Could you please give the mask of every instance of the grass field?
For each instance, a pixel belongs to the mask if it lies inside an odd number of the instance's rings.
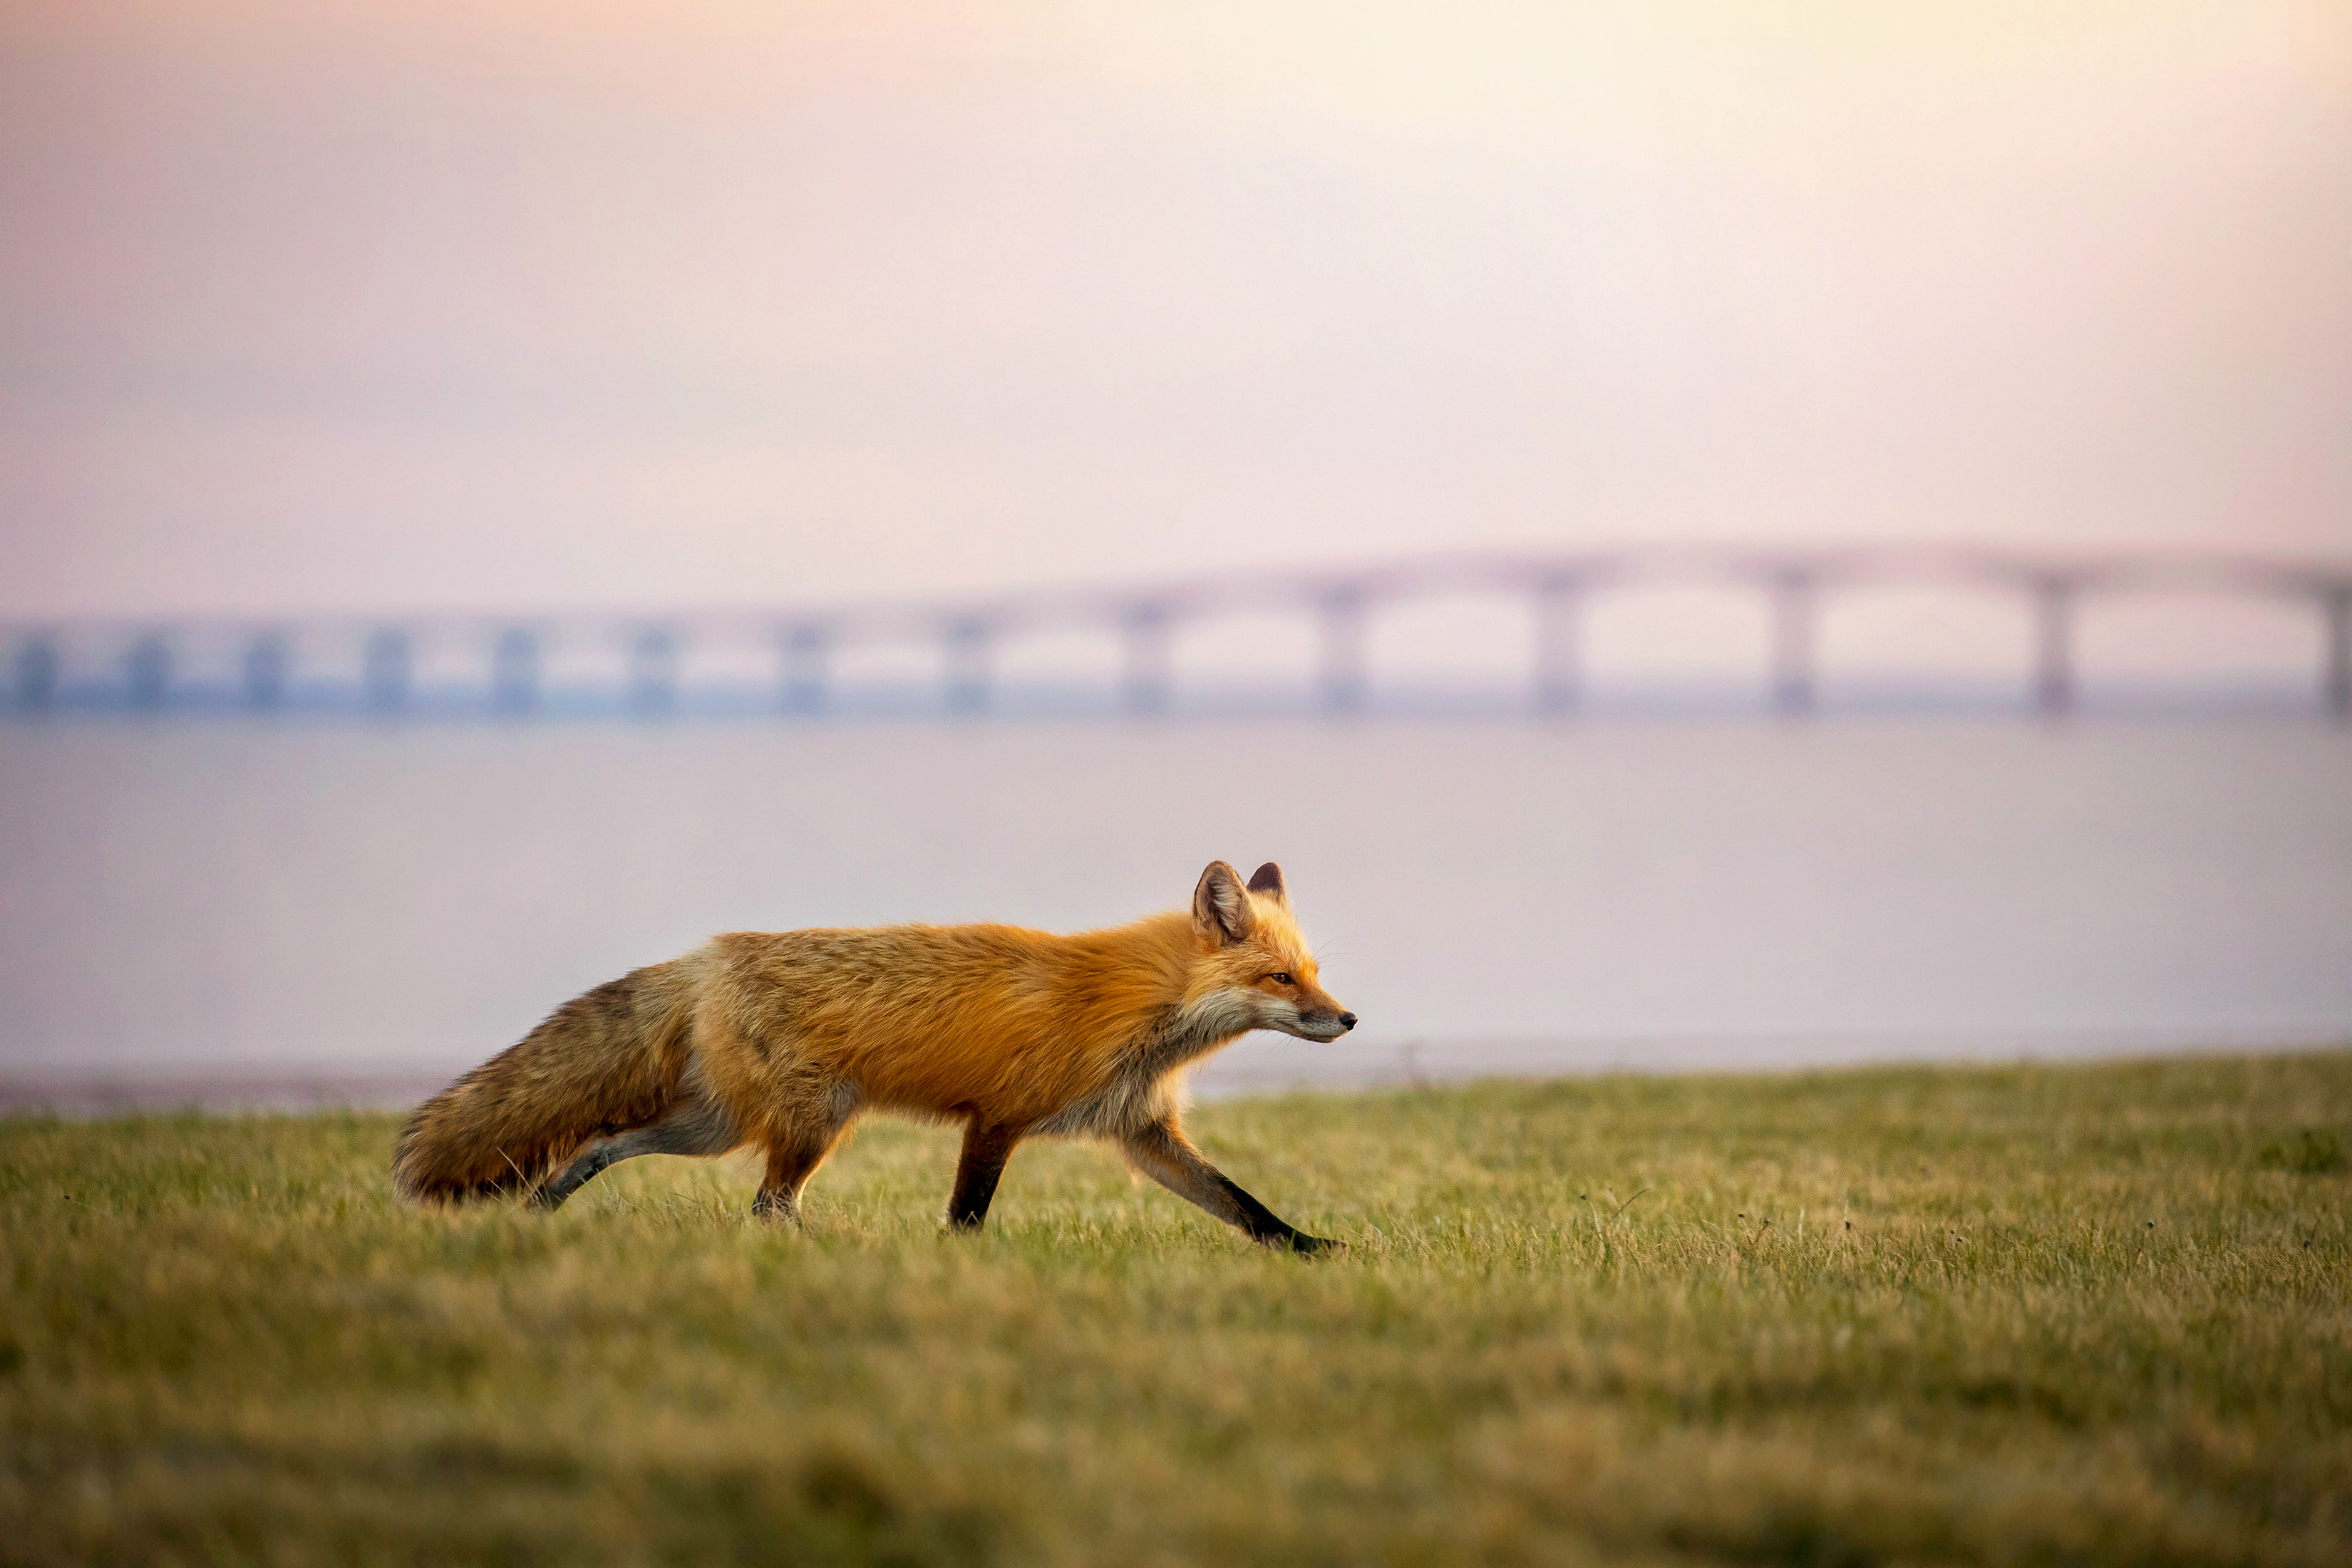
[[[1489,1563],[1608,1562],[2315,1564],[2352,1561],[2351,1053],[2061,1068],[1866,1071],[1801,1077],[1604,1079],[1213,1104],[1192,1120],[1211,1156],[1292,1221],[1351,1243],[1347,1256],[1314,1262],[1255,1250],[1089,1146],[1031,1145],[1016,1155],[985,1234],[940,1235],[952,1134],[877,1121],[817,1180],[800,1231],[749,1221],[750,1166],[646,1160],[606,1176],[560,1214],[405,1209],[387,1191],[391,1117],[0,1121],[0,1561],[14,1563]]]

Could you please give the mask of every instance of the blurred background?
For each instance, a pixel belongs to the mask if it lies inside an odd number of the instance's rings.
[[[1346,1047],[1253,1040],[1210,1070],[1210,1089],[1449,1074],[2298,1044],[2352,1037],[2352,731],[2328,710],[2325,585],[2352,570],[2352,15],[2323,0],[1401,5],[7,4],[0,4],[0,605],[17,683],[0,721],[0,1078],[17,1085],[377,1084],[394,1099],[503,1047],[561,998],[723,929],[993,918],[1066,930],[1181,903],[1207,859],[1283,862],[1333,990],[1367,1019]],[[1121,681],[1117,627],[1063,626],[992,645],[992,703],[950,713],[936,626],[835,649],[822,713],[778,700],[768,606],[949,606],[1034,587],[1302,582],[1474,551],[1541,559],[1673,545],[1700,558],[1932,545],[2047,560],[2282,563],[2290,592],[2154,591],[2085,598],[2069,626],[2078,702],[2036,710],[2032,597],[1943,579],[1823,599],[1811,626],[1823,700],[1805,717],[1773,712],[1775,606],[1751,582],[1696,574],[1591,595],[1577,619],[1578,709],[1539,715],[1524,700],[1539,626],[1522,598],[1465,590],[1385,606],[1362,627],[1364,702],[1328,710],[1328,625],[1284,602],[1174,627],[1159,717],[1069,698]],[[305,626],[295,677],[358,683],[368,627],[415,625],[418,690],[491,686],[499,625],[603,627],[722,614],[755,629],[685,673],[750,696],[655,717],[554,700],[604,679],[603,632],[534,641],[545,702],[250,711],[100,700],[149,636],[191,672],[256,626]],[[51,709],[25,700],[30,647],[59,648],[92,699]]]

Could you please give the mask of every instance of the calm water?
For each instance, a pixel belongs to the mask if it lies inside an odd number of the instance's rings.
[[[1557,729],[1503,722],[863,725],[730,723],[429,726],[85,722],[0,727],[0,1077],[440,1076],[506,1045],[566,995],[725,929],[991,918],[1069,930],[1182,903],[1207,859],[1281,860],[1331,988],[1367,1020],[1346,1044],[1252,1040],[1220,1060],[1202,1088],[1616,1066],[1789,1065],[1900,1056],[2060,1054],[2352,1038],[2352,733],[2289,719],[2102,721],[1852,719],[1789,725],[1746,720],[1604,721]]]

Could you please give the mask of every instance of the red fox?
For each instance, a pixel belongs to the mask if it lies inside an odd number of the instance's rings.
[[[1106,931],[1063,936],[999,925],[730,933],[674,962],[642,968],[563,1005],[525,1037],[419,1107],[397,1138],[393,1173],[406,1196],[455,1201],[530,1186],[533,1203],[551,1209],[611,1164],[646,1152],[713,1156],[757,1144],[767,1155],[754,1214],[793,1219],[803,1187],[856,1116],[870,1108],[961,1122],[965,1134],[946,1219],[961,1229],[981,1226],[1014,1145],[1029,1135],[1114,1139],[1135,1168],[1263,1245],[1316,1253],[1341,1244],[1297,1231],[1216,1170],[1180,1129],[1177,1076],[1183,1068],[1255,1028],[1327,1043],[1349,1033],[1358,1019],[1318,985],[1317,966],[1294,923],[1280,868],[1266,863],[1244,885],[1232,866],[1217,860],[1200,878],[1190,907]]]

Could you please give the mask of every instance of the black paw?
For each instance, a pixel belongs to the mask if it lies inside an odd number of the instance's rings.
[[[1268,1245],[1303,1256],[1318,1256],[1345,1253],[1348,1249],[1347,1244],[1339,1240],[1295,1232],[1286,1237],[1271,1238]]]

